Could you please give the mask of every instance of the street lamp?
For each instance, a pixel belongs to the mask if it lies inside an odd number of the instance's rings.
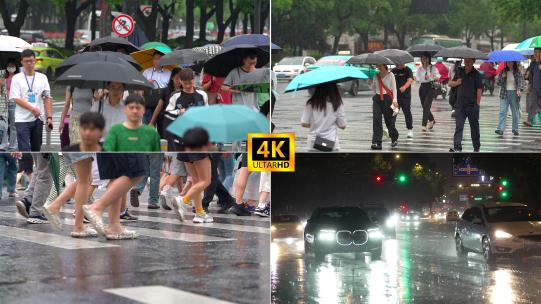
[[[461,188],[464,186],[462,184],[458,184],[458,187]]]
[[[398,159],[396,160],[400,159],[401,155],[399,154],[395,154],[395,159]]]

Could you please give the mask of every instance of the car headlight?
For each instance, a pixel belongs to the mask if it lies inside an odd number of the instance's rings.
[[[407,217],[406,215],[406,219],[409,220],[412,218],[408,215]]]
[[[417,215],[415,215],[414,218],[414,220],[419,220],[419,216]]]
[[[373,228],[375,229],[368,229],[368,235],[370,239],[379,239],[383,238],[383,233],[377,228]]]
[[[496,230],[494,234],[495,237],[498,238],[502,239],[511,238],[512,236],[512,235],[504,231],[500,230]]]
[[[334,230],[320,230],[317,238],[323,241],[333,241],[335,237],[336,231]]]
[[[386,224],[385,224],[387,228],[391,228],[395,226],[396,224],[396,220],[393,218],[389,218],[386,222]]]
[[[296,229],[299,231],[303,231],[304,228],[303,225],[299,224],[300,225],[297,225]]]
[[[271,227],[271,231],[276,231],[277,229],[273,224]]]

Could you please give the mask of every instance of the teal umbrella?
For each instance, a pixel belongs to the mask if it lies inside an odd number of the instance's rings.
[[[323,66],[315,70],[296,76],[288,85],[285,92],[290,92],[298,90],[307,89],[326,83],[334,83],[343,82],[355,79],[368,79],[368,76],[358,68],[349,66]]]
[[[533,48],[531,47],[532,41],[533,41],[535,37],[531,37],[527,39],[518,44],[516,48],[515,49],[524,55],[533,55]]]
[[[155,49],[165,54],[172,52],[172,49],[168,46],[165,44],[161,42],[147,42],[140,47],[145,50],[154,48]]]
[[[204,128],[209,134],[211,142],[225,143],[246,140],[248,133],[269,133],[270,129],[270,124],[266,117],[259,112],[255,111],[248,107],[243,105],[213,105],[202,107],[192,107],[168,126],[167,131],[182,138],[187,130],[197,127]]]
[[[60,162],[58,153],[48,153],[43,156],[48,160],[48,165],[55,189],[56,189],[56,193],[59,194],[60,192]]]

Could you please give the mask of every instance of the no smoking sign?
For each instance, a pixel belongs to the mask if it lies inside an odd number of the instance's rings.
[[[112,23],[112,28],[115,33],[116,34],[120,37],[126,37],[132,34],[132,33],[134,29],[134,21],[132,17],[128,15],[124,14],[121,14],[114,18],[114,19]]]

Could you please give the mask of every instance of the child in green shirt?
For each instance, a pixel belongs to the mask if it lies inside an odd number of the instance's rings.
[[[107,135],[103,147],[105,151],[124,152],[160,152],[160,138],[156,130],[152,127],[141,122],[145,111],[145,105],[144,98],[137,94],[130,94],[125,101],[124,112],[127,118],[123,123],[112,126]]]

